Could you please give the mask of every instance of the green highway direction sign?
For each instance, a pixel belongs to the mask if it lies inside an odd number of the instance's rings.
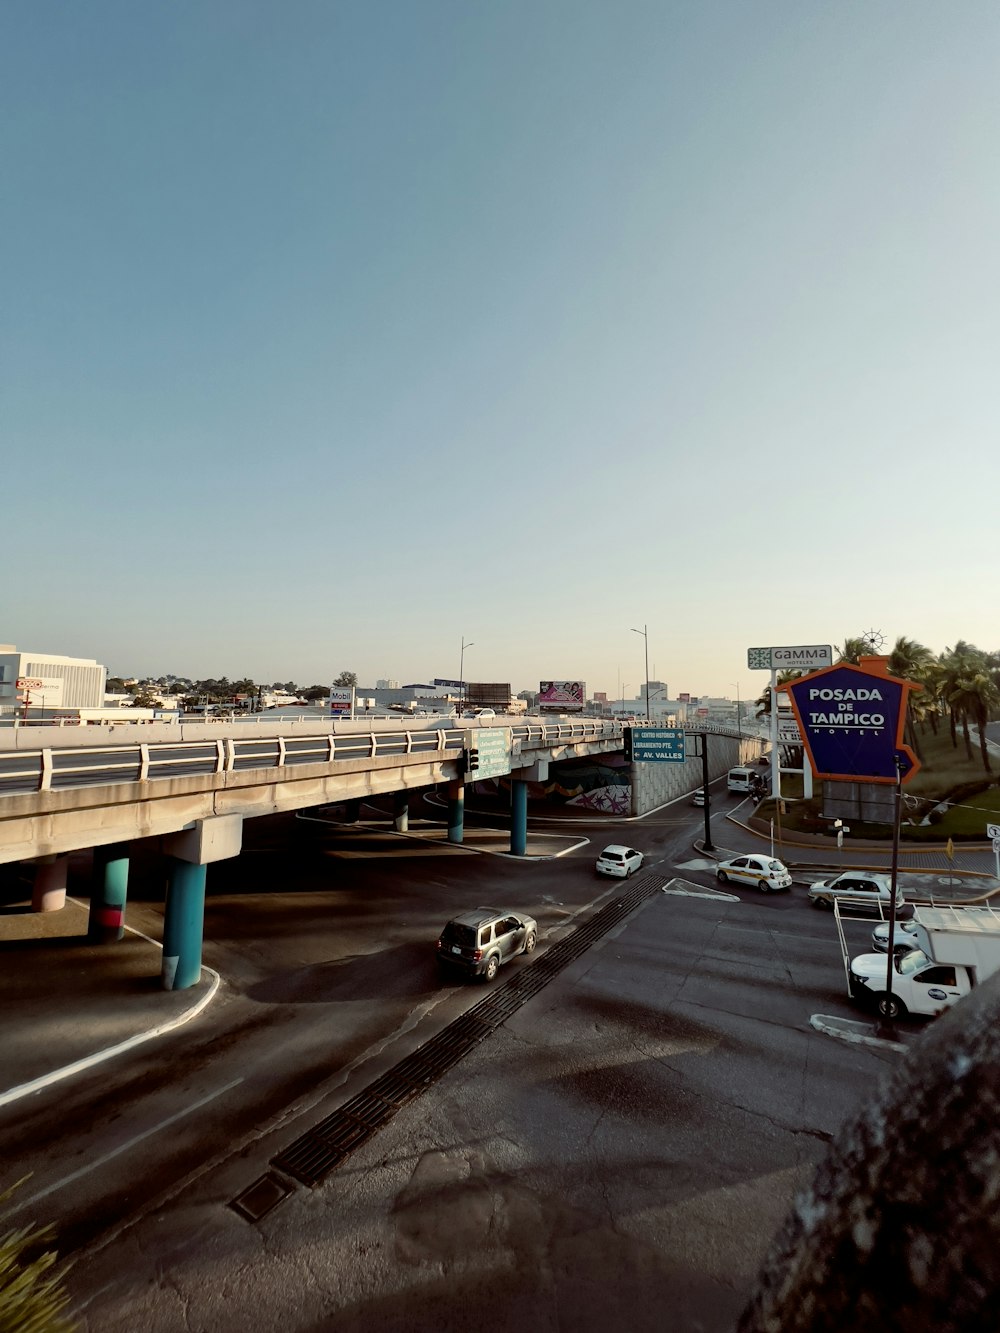
[[[631,727],[631,757],[634,762],[684,762],[686,757],[685,748],[685,734],[683,729],[655,727]]]
[[[505,776],[511,772],[511,736],[508,728],[475,728],[469,735],[468,748],[478,753],[478,764],[472,776],[476,779],[484,779]]]

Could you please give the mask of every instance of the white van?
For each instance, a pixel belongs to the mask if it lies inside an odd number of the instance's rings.
[[[736,767],[729,770],[727,780],[727,788],[730,793],[751,793],[755,770],[748,767]]]

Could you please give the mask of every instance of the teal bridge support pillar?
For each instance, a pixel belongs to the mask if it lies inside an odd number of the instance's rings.
[[[528,785],[526,781],[518,779],[511,779],[511,820],[510,851],[512,855],[521,856],[526,854],[527,834],[527,801]]]
[[[114,844],[95,848],[88,925],[88,939],[95,943],[108,943],[120,941],[124,935],[124,923],[129,870],[128,844]]]
[[[408,832],[409,794],[406,790],[394,793],[393,805],[394,817],[394,828],[396,832],[403,833]]]
[[[180,990],[196,985],[201,978],[204,911],[207,875],[207,864],[195,864],[170,856],[168,860],[168,877],[163,934],[162,982],[164,990]]]
[[[181,990],[197,985],[201,978],[207,869],[209,863],[239,855],[242,844],[242,815],[220,815],[196,821],[191,827],[164,838],[164,850],[167,856],[168,876],[163,935],[162,984],[165,990]]]
[[[464,826],[464,783],[460,780],[455,780],[448,783],[448,841],[452,843],[461,844],[463,840]]]

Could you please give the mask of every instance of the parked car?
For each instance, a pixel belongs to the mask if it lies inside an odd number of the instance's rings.
[[[893,939],[893,953],[902,953],[920,947],[915,934],[915,923],[911,921],[896,921]],[[888,922],[882,922],[874,928],[872,936],[872,945],[876,951],[884,954],[888,952],[889,928]]]
[[[481,907],[457,916],[446,924],[437,943],[437,962],[442,971],[453,970],[491,982],[502,965],[518,954],[531,955],[538,939],[536,920],[520,912],[489,907]]]
[[[809,888],[809,897],[814,906],[832,910],[835,900],[840,899],[842,908],[855,907],[872,910],[889,909],[891,894],[891,884],[888,876],[876,872],[846,871],[829,880],[815,883]],[[896,901],[897,908],[903,906],[905,901],[897,886]]]
[[[700,790],[695,793],[693,799],[693,805],[697,807],[705,807],[707,794],[704,790]]]
[[[626,846],[613,844],[605,848],[596,860],[596,873],[616,877],[629,877],[643,865],[643,853]]]
[[[764,855],[744,855],[719,862],[717,869],[717,878],[720,883],[734,882],[748,884],[759,888],[761,892],[774,891],[791,888],[792,878],[786,866],[780,860]]]

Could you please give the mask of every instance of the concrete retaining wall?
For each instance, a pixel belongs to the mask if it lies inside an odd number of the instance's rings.
[[[699,788],[702,783],[702,758],[687,758],[683,764],[660,762],[634,763],[631,767],[631,782],[632,792],[631,815],[640,815],[657,808],[669,801]],[[710,781],[726,774],[730,768],[743,764],[756,765],[764,744],[757,738],[748,739],[722,733],[709,732],[705,737],[708,749],[708,768]],[[694,749],[690,735],[687,743],[689,751]]]

